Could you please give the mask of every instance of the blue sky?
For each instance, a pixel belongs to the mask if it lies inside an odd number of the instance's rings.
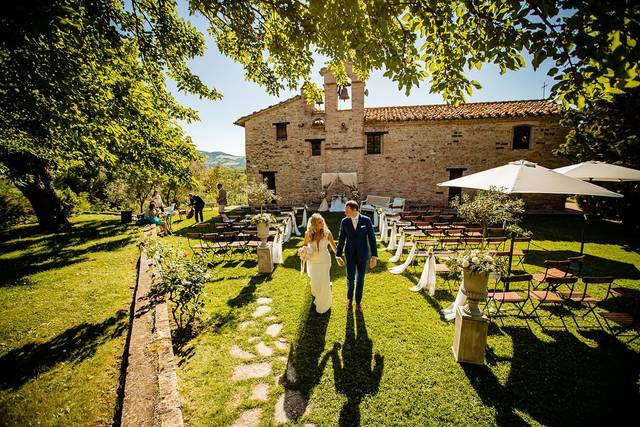
[[[224,96],[223,100],[214,101],[202,100],[197,97],[178,91],[172,81],[168,83],[169,90],[174,94],[179,102],[198,111],[202,121],[183,125],[187,134],[191,136],[198,149],[206,151],[221,151],[236,155],[244,155],[244,128],[232,124],[238,118],[288,98],[298,93],[290,91],[282,92],[279,97],[268,96],[263,88],[254,83],[245,81],[243,67],[218,52],[214,42],[207,34],[207,50],[204,56],[190,61],[190,67],[206,84],[219,90]],[[525,69],[500,75],[497,67],[485,64],[480,71],[475,70],[467,74],[484,86],[468,98],[468,102],[532,99],[542,98],[542,86],[545,82],[548,86],[552,85],[552,79],[546,76],[546,63],[535,72],[529,64],[529,58],[525,55],[528,63]],[[366,83],[369,94],[365,99],[365,105],[370,107],[377,106],[411,105],[443,103],[442,97],[436,94],[430,94],[428,83],[424,81],[420,88],[414,88],[408,97],[397,88],[397,84],[385,78],[382,71],[375,71]],[[207,21],[199,16],[190,16],[190,20],[200,31],[206,34]],[[315,68],[314,81],[321,86],[322,82],[319,71],[323,64],[317,63]],[[180,0],[179,5],[182,16],[188,16],[184,0]]]

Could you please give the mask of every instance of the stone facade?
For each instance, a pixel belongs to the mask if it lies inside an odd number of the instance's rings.
[[[447,205],[450,190],[436,185],[453,177],[456,169],[467,175],[516,160],[524,159],[552,168],[564,165],[562,159],[552,155],[552,149],[563,141],[566,133],[558,123],[559,115],[552,113],[528,114],[526,110],[519,114],[517,102],[507,103],[516,113],[509,117],[454,118],[445,119],[412,117],[406,120],[384,120],[364,107],[364,83],[351,73],[351,110],[339,110],[336,81],[324,68],[325,110],[317,110],[307,104],[303,96],[298,96],[240,119],[235,123],[245,127],[247,176],[250,181],[262,180],[268,175],[275,176],[275,188],[285,204],[318,204],[320,200],[321,174],[325,172],[358,172],[358,189],[363,198],[370,194],[406,198],[409,205]],[[529,149],[513,149],[514,126],[531,126]],[[382,132],[381,154],[367,154],[366,142],[368,132]],[[286,124],[286,139],[276,139],[276,123]],[[560,207],[563,198],[543,198],[547,207]],[[312,140],[322,140],[320,156],[312,156]],[[501,103],[484,103],[492,108]],[[410,112],[412,107],[397,107]]]

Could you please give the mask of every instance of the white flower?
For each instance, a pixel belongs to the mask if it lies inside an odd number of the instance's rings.
[[[461,264],[463,268],[465,268],[469,267],[470,264],[468,260],[464,259],[466,260],[463,260]]]
[[[472,263],[474,264],[478,264],[480,263],[480,259],[476,256],[474,256],[471,260]]]

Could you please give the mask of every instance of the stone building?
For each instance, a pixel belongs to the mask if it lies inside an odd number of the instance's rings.
[[[246,155],[246,171],[249,181],[263,180],[282,197],[285,204],[318,204],[321,196],[321,174],[325,172],[356,172],[358,176],[358,189],[363,198],[369,194],[406,198],[408,204],[444,206],[460,190],[437,187],[437,183],[505,164],[510,161],[524,159],[552,168],[564,165],[562,160],[552,154],[552,149],[563,141],[566,132],[559,126],[559,106],[545,100],[469,103],[458,106],[446,105],[432,105],[385,107],[365,107],[365,82],[349,71],[350,85],[347,89],[351,105],[344,106],[338,95],[345,88],[338,88],[332,73],[323,68],[320,73],[324,78],[324,110],[308,104],[302,94],[238,119],[235,124],[245,127]],[[543,198],[547,207],[561,207],[563,198]]]

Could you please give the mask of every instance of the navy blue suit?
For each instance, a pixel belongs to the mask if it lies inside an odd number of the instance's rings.
[[[354,281],[355,283],[355,296],[357,305],[361,303],[364,283],[364,278],[367,266],[370,256],[378,256],[376,240],[372,224],[370,219],[364,215],[358,214],[358,218],[357,229],[354,229],[351,217],[345,217],[341,223],[337,248],[336,256],[341,257],[344,250],[346,260],[347,278],[347,298],[352,301],[354,292]]]

